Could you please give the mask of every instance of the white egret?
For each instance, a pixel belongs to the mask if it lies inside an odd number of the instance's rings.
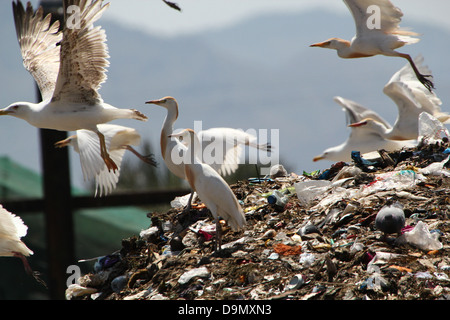
[[[268,144],[258,144],[255,136],[238,129],[228,128],[211,128],[213,129],[203,130],[196,134],[201,142],[195,150],[199,157],[223,176],[229,175],[237,170],[240,156],[243,151],[242,148],[245,145],[266,151],[270,151],[272,147]],[[175,98],[169,96],[158,100],[147,101],[146,104],[154,104],[163,107],[168,111],[162,127],[160,141],[161,153],[165,163],[170,171],[181,179],[186,179],[183,165],[178,163],[174,163],[173,155],[177,153],[178,143],[173,139],[168,138],[174,131],[173,126],[178,117],[179,113],[178,104]],[[202,153],[206,148],[219,152],[215,156],[205,155]],[[192,199],[188,201],[188,209],[189,207]]]
[[[396,140],[409,140],[418,138],[419,115],[423,112],[427,112],[443,122],[447,122],[450,118],[450,115],[441,111],[441,101],[434,92],[430,92],[423,87],[414,75],[413,69],[407,64],[395,73],[383,88],[383,92],[393,100],[397,106],[398,114],[393,126],[386,134],[385,138]],[[414,60],[417,67],[422,71],[432,74],[430,70],[423,64],[423,57],[419,55]]]
[[[395,50],[405,45],[416,43],[420,40],[414,37],[419,35],[417,33],[405,30],[399,27],[403,14],[401,10],[393,5],[390,0],[343,0],[352,14],[356,27],[356,34],[351,41],[338,38],[332,38],[323,42],[312,44],[311,47],[319,47],[333,49],[337,50],[338,56],[342,58],[359,58],[380,55],[400,57],[408,60],[418,80],[430,91],[434,88],[433,82],[426,78],[431,75],[425,75],[420,73],[413,60],[409,54],[399,52]]]
[[[195,150],[202,156],[202,160],[206,162],[222,175],[228,175],[236,171],[238,167],[239,157],[243,151],[241,147],[245,145],[262,150],[269,151],[272,147],[268,144],[257,144],[257,137],[241,130],[232,128],[221,128],[213,128],[201,131],[196,133],[201,142],[201,146],[200,150]],[[164,121],[161,132],[161,152],[164,160],[170,171],[179,177],[185,180],[183,168],[178,165],[173,163],[172,154],[172,149],[176,146],[176,142],[167,137],[174,132],[173,126],[178,117],[179,113],[178,104],[175,98],[171,97],[165,97],[158,100],[147,101],[146,104],[154,104],[163,107],[167,110],[167,115]],[[218,153],[222,156],[214,156],[204,155],[203,152],[208,146],[210,150],[218,151],[220,149],[224,152]],[[211,148],[210,142],[214,144]]]
[[[51,15],[43,16],[43,10],[40,6],[35,15],[29,2],[25,11],[21,2],[13,3],[13,10],[16,30],[25,68],[31,73],[38,85],[43,99],[40,103],[20,102],[14,103],[0,111],[0,115],[10,115],[25,120],[35,127],[66,131],[75,131],[81,129],[91,130],[98,135],[100,143],[100,154],[109,170],[117,170],[117,166],[108,153],[105,142],[105,138],[96,125],[123,118],[134,119],[145,121],[147,117],[135,109],[119,109],[108,104],[103,101],[98,91],[101,85],[106,79],[106,67],[109,65],[105,31],[99,27],[94,27],[93,23],[98,20],[108,7],[109,3],[102,6],[102,0],[89,1],[81,0],[65,0],[63,4],[65,25],[62,32],[58,31],[59,27],[58,21],[50,25]],[[73,5],[80,9],[79,14],[75,19],[68,13],[68,8]]]
[[[416,141],[419,137],[419,115],[423,112],[427,112],[441,121],[445,123],[449,121],[449,115],[440,109],[441,101],[434,93],[424,88],[416,78],[409,64],[407,64],[395,73],[383,88],[383,92],[393,100],[397,107],[397,116],[394,125],[392,126],[374,111],[350,100],[339,97],[333,98],[343,109],[352,129],[349,139],[344,143],[338,146],[327,149],[320,155],[312,159],[315,161],[323,159],[328,159],[334,161],[349,161],[341,159],[349,159],[348,153],[358,148],[362,148],[361,152],[376,151],[367,148],[379,147],[385,145],[388,150],[397,146],[401,146],[410,147],[415,145]],[[425,70],[431,74],[431,71],[425,66],[423,66],[423,57],[419,56],[415,58],[416,64],[420,70]],[[369,140],[371,135],[373,135],[373,144]],[[365,133],[364,130],[370,130]],[[392,140],[393,142],[385,140]]]
[[[192,189],[197,193],[199,198],[211,212],[216,222],[216,246],[220,251],[222,242],[221,226],[219,221],[219,217],[224,218],[234,231],[238,231],[243,228],[246,223],[245,216],[241,207],[236,197],[227,183],[210,165],[201,162],[196,155],[193,149],[195,145],[199,145],[200,141],[194,131],[190,129],[185,129],[178,133],[169,135],[172,138],[176,138],[175,141],[184,151],[184,160],[183,167],[186,178]],[[183,138],[184,145],[177,138]]]

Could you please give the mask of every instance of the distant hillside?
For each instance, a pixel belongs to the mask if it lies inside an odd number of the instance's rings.
[[[396,71],[407,63],[403,59],[382,57],[353,60],[339,59],[334,51],[309,47],[310,43],[322,41],[332,36],[351,38],[355,30],[350,15],[337,15],[324,11],[313,12],[268,15],[249,20],[234,27],[187,36],[164,39],[148,35],[142,31],[130,30],[110,21],[100,21],[107,31],[111,60],[107,81],[103,86],[101,92],[106,102],[121,108],[135,107],[150,117],[146,124],[130,120],[117,122],[135,127],[151,142],[159,157],[159,133],[166,111],[155,106],[145,105],[144,101],[168,95],[174,96],[180,102],[180,115],[175,127],[192,127],[194,120],[203,120],[204,128],[223,126],[242,128],[280,129],[280,142],[279,151],[282,159],[298,172],[326,168],[330,163],[314,163],[310,160],[325,148],[343,142],[348,134],[343,113],[331,98],[337,95],[357,101],[374,109],[390,121],[395,121],[396,105],[382,93],[383,86]],[[10,11],[0,10],[0,35],[3,41],[0,64],[1,105],[7,105],[16,100],[34,100],[34,88],[30,76],[23,70]],[[445,104],[450,100],[450,64],[446,58],[450,48],[449,34],[438,29],[406,20],[403,25],[423,34],[421,43],[402,48],[413,56],[421,53],[433,71],[438,94],[444,103],[443,110],[449,111]],[[21,120],[3,117],[0,121],[0,153],[10,155],[22,163],[34,169],[39,169],[39,157],[35,130]],[[81,182],[81,172],[78,157],[72,152],[73,181]]]

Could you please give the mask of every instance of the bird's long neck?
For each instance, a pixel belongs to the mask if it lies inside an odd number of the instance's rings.
[[[334,49],[336,49],[338,56],[342,58],[348,59],[361,58],[373,56],[373,53],[365,53],[364,50],[360,50],[363,48],[355,48],[354,44],[353,46],[352,43],[354,43],[347,40],[337,38],[334,42]]]
[[[160,137],[161,143],[160,142],[161,147],[161,151],[164,158],[165,154],[165,153],[169,138],[168,136],[173,133],[173,126],[178,117],[178,107],[176,106],[173,108],[167,108],[167,114],[162,127],[161,134],[161,139]]]
[[[350,58],[352,57],[354,53],[350,42],[346,40],[340,39],[336,39],[336,40],[334,43],[334,48],[337,52],[338,56],[342,58]]]
[[[202,155],[202,151],[200,141],[197,135],[193,135],[187,147],[187,155],[189,158],[190,163],[201,163],[203,162]]]

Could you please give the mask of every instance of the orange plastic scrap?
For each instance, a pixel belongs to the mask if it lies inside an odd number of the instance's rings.
[[[301,254],[301,249],[302,249],[300,245],[296,246],[285,245],[285,244],[280,243],[274,245],[274,251],[279,254],[282,255],[286,256],[291,255],[297,255]]]
[[[394,269],[395,269],[401,272],[403,272],[412,273],[412,269],[400,266],[395,265],[392,265],[388,267]]]
[[[430,250],[432,251],[428,251],[427,254],[430,255],[435,255],[439,253],[441,251],[439,250]]]
[[[195,204],[191,204],[191,208],[196,209],[201,209],[206,208],[206,205],[203,203],[193,203]]]

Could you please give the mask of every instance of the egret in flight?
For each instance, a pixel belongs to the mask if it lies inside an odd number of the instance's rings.
[[[393,5],[390,0],[343,0],[352,14],[356,27],[356,34],[351,41],[338,38],[332,38],[323,42],[312,44],[311,47],[319,47],[333,49],[337,50],[338,56],[342,58],[355,58],[368,57],[376,55],[381,55],[399,57],[407,59],[413,69],[416,76],[421,83],[430,91],[435,87],[431,80],[427,79],[431,75],[423,75],[419,71],[410,55],[405,53],[401,53],[395,50],[405,45],[419,42],[417,33],[405,30],[399,27],[403,14],[401,10]]]
[[[349,152],[356,150],[363,152],[375,151],[375,148],[391,151],[396,148],[415,146],[419,136],[419,117],[422,112],[426,112],[444,123],[448,123],[450,117],[449,113],[442,112],[440,107],[442,103],[435,93],[429,91],[419,82],[409,64],[407,64],[395,73],[383,88],[383,92],[396,103],[397,117],[392,126],[374,111],[350,100],[338,96],[333,99],[340,105],[346,113],[351,133],[346,142],[338,146],[326,149],[323,153],[312,160],[316,161],[326,159],[334,161],[349,161]],[[429,69],[423,65],[423,56],[418,56],[414,60],[419,69],[431,73]]]

